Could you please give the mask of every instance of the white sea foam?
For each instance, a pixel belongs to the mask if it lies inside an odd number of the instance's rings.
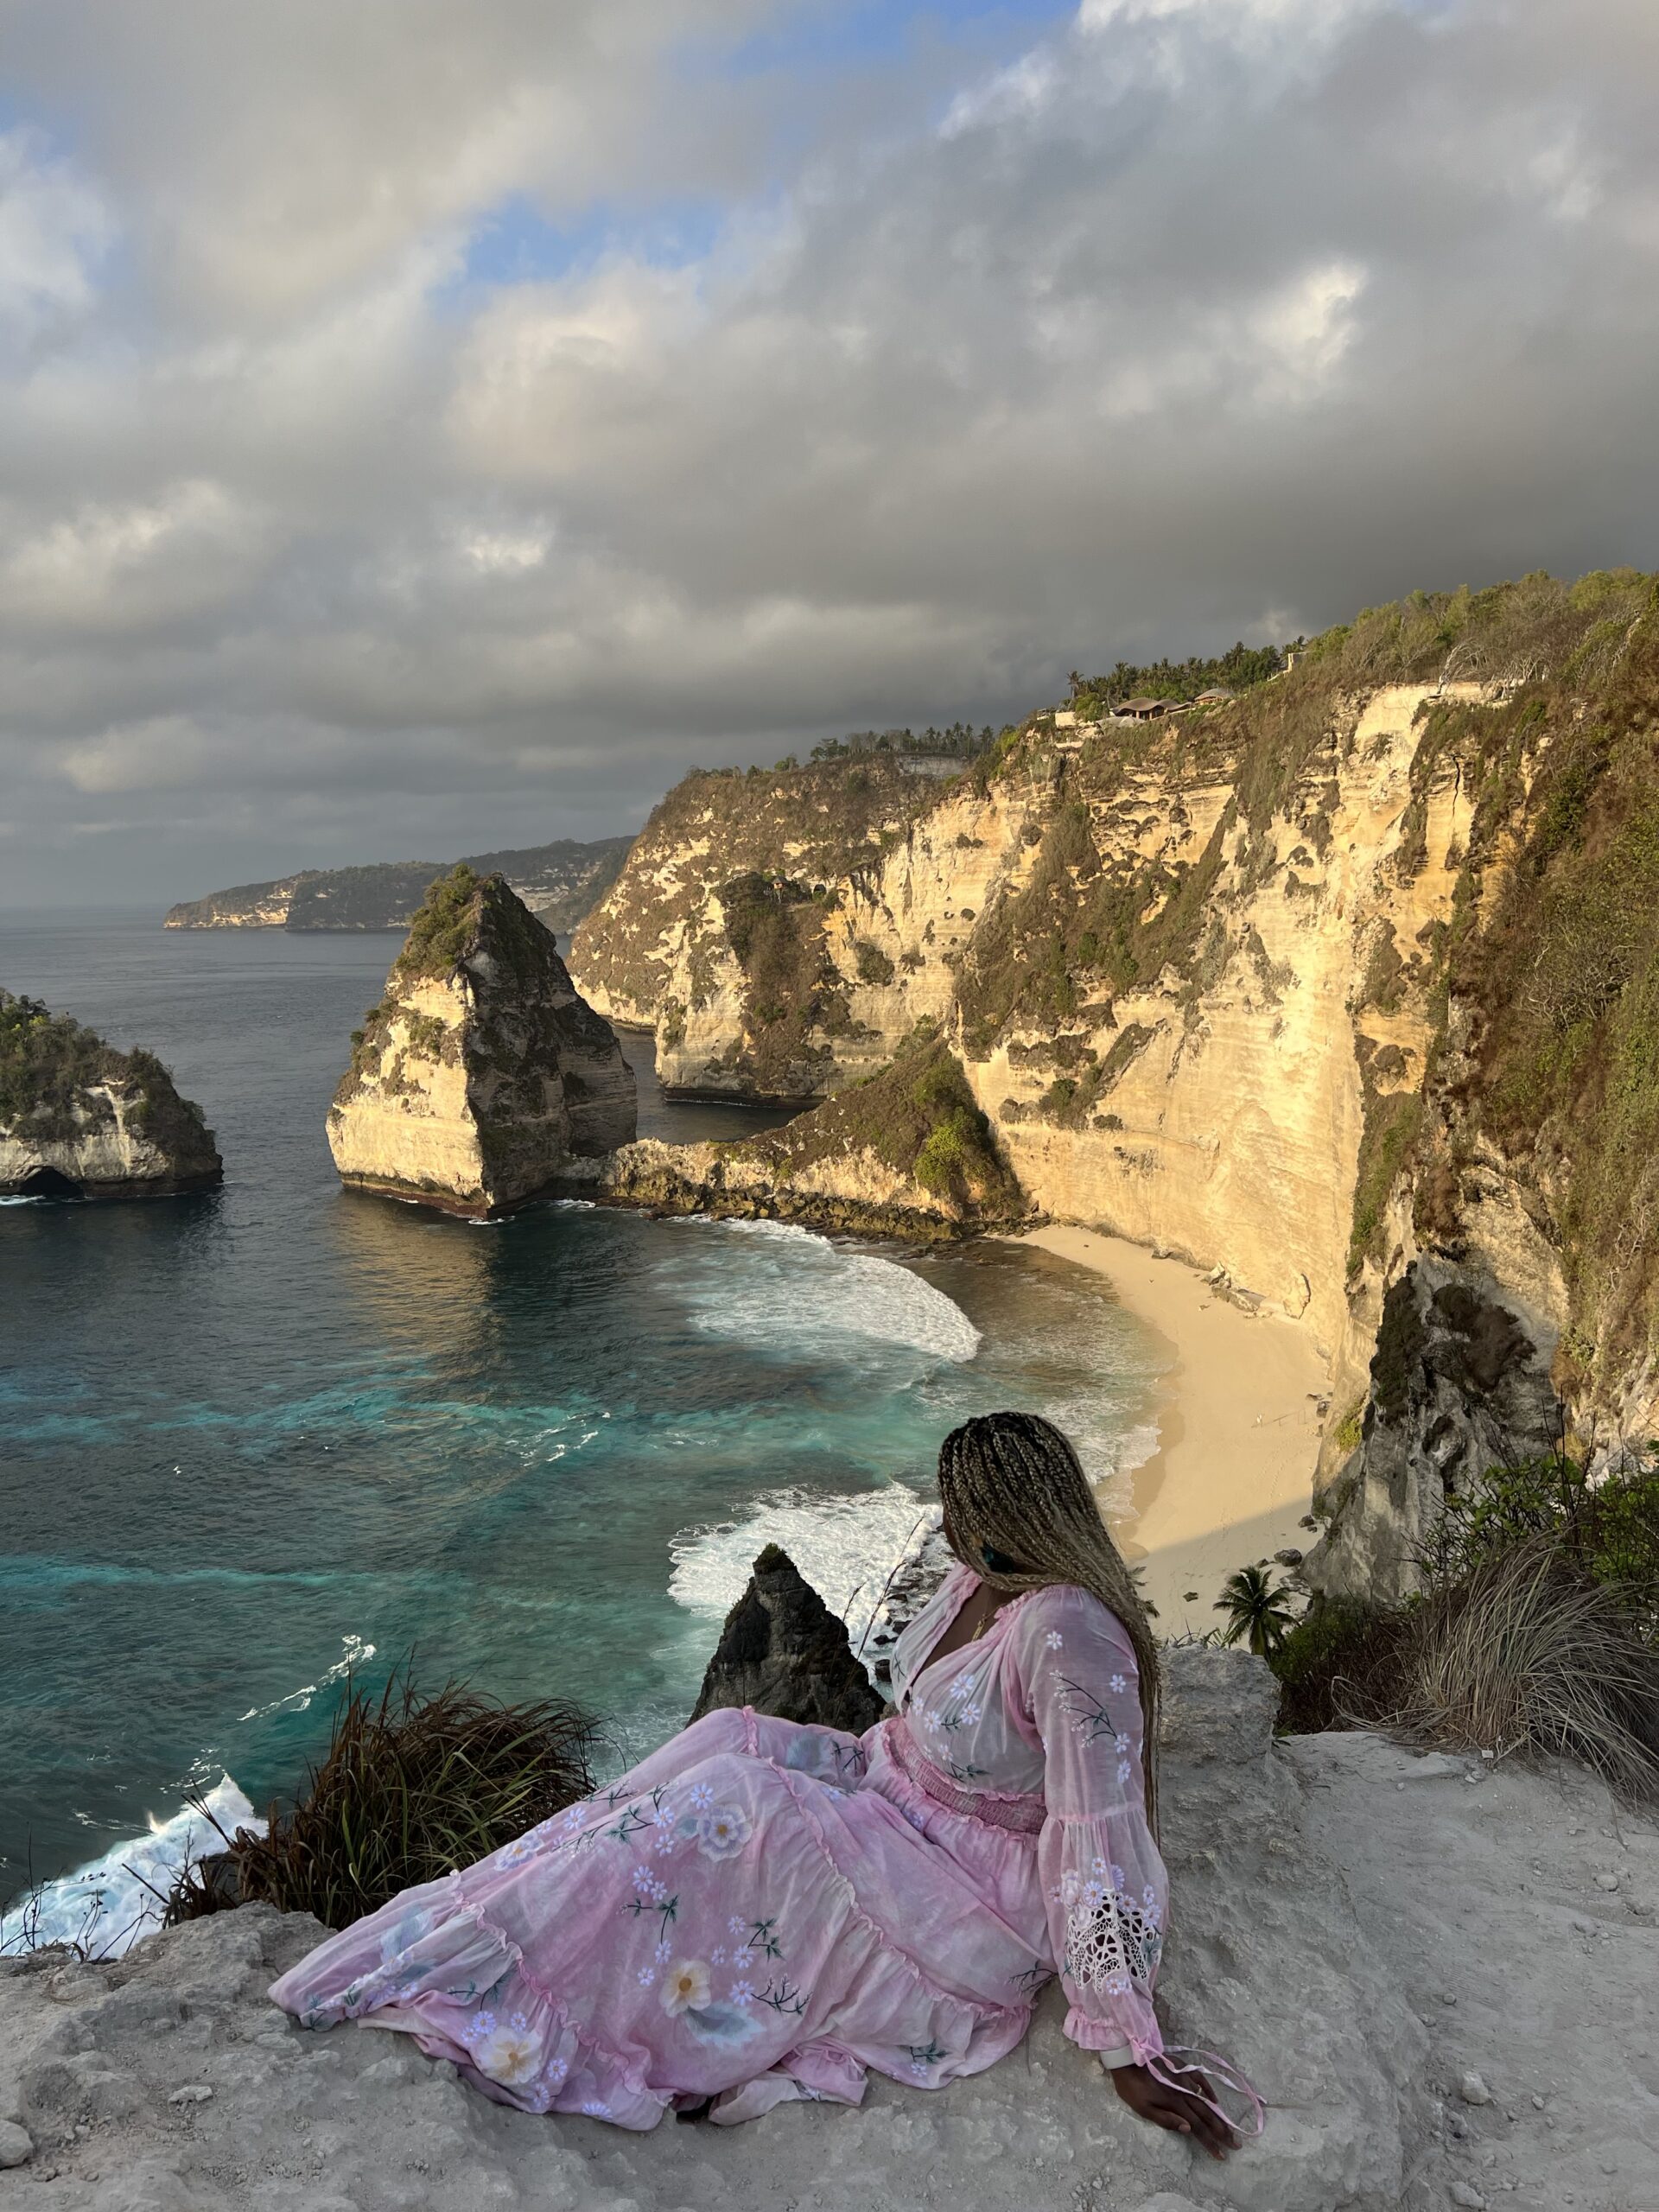
[[[186,1866],[222,1847],[222,1836],[244,1827],[263,1835],[266,1827],[234,1781],[226,1774],[197,1806],[186,1807],[164,1822],[152,1817],[149,1834],[118,1843],[92,1864],[43,1885],[0,1918],[0,1955],[13,1955],[56,1942],[79,1945],[90,1958],[116,1958],[161,1925],[164,1900]]]
[[[264,1706],[257,1706],[239,1716],[244,1723],[281,1711],[303,1712],[308,1708],[313,1698],[324,1688],[343,1679],[356,1668],[376,1656],[376,1645],[352,1633],[342,1637],[342,1657],[325,1671],[319,1679]]]
[[[981,1341],[981,1332],[949,1297],[907,1268],[878,1255],[850,1250],[795,1224],[759,1221],[721,1223],[721,1230],[758,1245],[739,1278],[722,1269],[717,1277],[693,1284],[687,1293],[696,1325],[706,1332],[781,1348],[832,1337],[858,1337],[912,1348],[935,1359],[963,1364],[974,1357]]]
[[[892,1481],[879,1489],[837,1497],[817,1496],[796,1486],[761,1495],[740,1517],[713,1526],[685,1529],[671,1541],[671,1595],[683,1606],[717,1617],[726,1612],[747,1587],[754,1556],[770,1541],[780,1545],[832,1611],[845,1618],[856,1646],[890,1571],[930,1513],[929,1502],[902,1484]]]

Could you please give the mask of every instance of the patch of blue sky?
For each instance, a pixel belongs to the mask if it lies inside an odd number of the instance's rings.
[[[1032,34],[1076,17],[1077,0],[812,0],[812,4],[790,9],[785,19],[717,54],[710,48],[697,58],[716,73],[738,78],[778,71],[841,70],[902,56],[923,39],[963,38],[981,48],[1004,39],[1023,45]]]
[[[463,298],[483,290],[527,283],[555,282],[588,271],[609,257],[626,257],[664,269],[680,268],[706,258],[718,236],[726,211],[712,200],[674,198],[634,208],[601,200],[559,220],[543,214],[525,196],[516,194],[483,213],[472,230],[460,269],[438,289],[439,298]]]

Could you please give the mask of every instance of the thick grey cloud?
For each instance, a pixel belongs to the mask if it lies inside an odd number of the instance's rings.
[[[1051,693],[1070,665],[1309,629],[1411,587],[1658,558],[1659,371],[1659,17],[1640,0],[1095,0],[990,67],[938,37],[856,81],[718,64],[732,40],[833,7],[739,0],[373,0],[226,10],[209,0],[0,1],[14,125],[0,130],[0,898],[175,894],[307,861],[448,850],[627,825],[690,761],[766,757],[866,721],[989,718]],[[528,208],[579,243],[569,268],[511,283],[467,276],[469,243]],[[697,247],[661,251],[664,221]]]

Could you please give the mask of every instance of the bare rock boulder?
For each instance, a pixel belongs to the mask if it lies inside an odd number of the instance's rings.
[[[756,1558],[748,1587],[728,1614],[690,1719],[697,1720],[714,1709],[749,1706],[764,1713],[798,1723],[831,1726],[860,1735],[880,1719],[886,1708],[850,1648],[846,1630],[779,1547],[769,1544]]]

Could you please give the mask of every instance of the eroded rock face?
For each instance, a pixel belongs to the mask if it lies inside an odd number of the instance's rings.
[[[749,1586],[728,1616],[690,1720],[719,1708],[747,1707],[778,1718],[862,1734],[886,1709],[850,1648],[846,1629],[779,1547],[769,1544],[755,1560]]]
[[[0,1195],[106,1198],[186,1193],[210,1189],[222,1182],[222,1161],[199,1107],[181,1097],[165,1066],[147,1052],[118,1052],[68,1016],[53,1015],[42,1003],[0,990]]]
[[[1560,1446],[1565,1413],[1551,1379],[1556,1328],[1490,1281],[1426,1256],[1413,1262],[1387,1292],[1370,1369],[1370,1386],[1361,1443],[1336,1484],[1341,1505],[1332,1533],[1311,1555],[1310,1571],[1325,1590],[1391,1601],[1416,1586],[1416,1562],[1450,1492],[1471,1493],[1492,1468],[1547,1456]]]
[[[479,878],[463,865],[434,885],[389,976],[385,1000],[369,1013],[327,1118],[327,1135],[337,1167],[346,1184],[479,1217],[505,1211],[552,1187],[573,1158],[601,1154],[632,1139],[636,1120],[635,1082],[609,1026],[575,991],[550,937],[499,875]]]

